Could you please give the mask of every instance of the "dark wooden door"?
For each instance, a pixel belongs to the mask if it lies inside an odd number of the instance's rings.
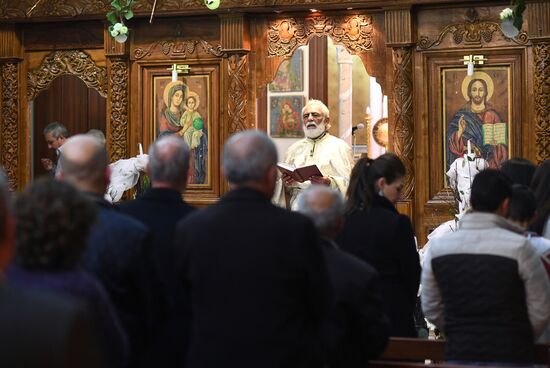
[[[43,130],[50,122],[57,121],[65,125],[68,129],[70,135],[84,133],[91,129],[99,129],[105,133],[106,123],[106,99],[100,96],[96,90],[89,88],[76,76],[64,75],[55,79],[47,90],[41,91],[34,101],[34,122],[33,135],[34,139],[33,156],[33,178],[46,174],[40,162],[40,158],[49,158],[56,162],[56,155],[54,151],[48,149],[43,134]]]

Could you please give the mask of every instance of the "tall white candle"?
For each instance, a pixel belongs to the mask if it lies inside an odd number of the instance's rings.
[[[172,82],[176,82],[178,79],[178,73],[176,69],[176,67],[174,64],[172,71]]]
[[[382,116],[383,118],[387,118],[388,116],[388,97],[385,95],[384,94],[383,101],[383,112]]]
[[[139,154],[142,155],[143,155],[143,148],[141,143],[139,143]]]
[[[468,155],[471,155],[472,152],[471,147],[471,142],[469,139],[467,142],[467,149]]]

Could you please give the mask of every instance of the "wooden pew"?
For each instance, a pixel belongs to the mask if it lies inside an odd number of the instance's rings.
[[[370,367],[375,368],[412,368],[425,366],[425,360],[429,360],[433,362],[429,367],[455,367],[456,365],[445,364],[445,340],[436,340],[413,338],[390,338],[387,348],[379,359],[370,362]],[[546,344],[536,344],[535,349],[535,364],[544,365],[550,367],[550,345]]]

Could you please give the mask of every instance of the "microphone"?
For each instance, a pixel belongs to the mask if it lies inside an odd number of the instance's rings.
[[[352,127],[352,135],[355,134],[356,130],[361,130],[365,128],[365,125],[362,123],[358,123],[356,126]]]

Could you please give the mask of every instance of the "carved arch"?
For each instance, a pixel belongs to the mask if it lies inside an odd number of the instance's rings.
[[[354,56],[372,49],[372,33],[373,29],[371,16],[362,15],[354,15],[352,16],[335,16],[331,17],[325,16],[319,16],[303,18],[288,18],[276,20],[270,23],[268,34],[268,57],[289,57],[299,47],[308,43],[309,39],[315,36],[321,36],[326,35],[331,37],[334,43],[345,47]]]
[[[27,96],[28,100],[33,100],[41,90],[47,89],[54,79],[61,75],[72,75],[76,76],[80,79],[90,88],[96,89],[101,96],[107,98],[108,94],[108,73],[106,67],[97,66],[88,54],[80,50],[72,50],[68,51],[55,51],[48,55],[38,69],[32,70],[27,73]]]
[[[271,81],[283,60],[289,58],[298,47],[308,44],[309,40],[313,37],[329,36],[334,44],[343,46],[350,54],[359,56],[369,74],[377,79],[384,90],[385,82],[385,71],[381,70],[379,66],[370,65],[367,61],[367,55],[375,51],[373,47],[378,46],[373,16],[361,14],[342,16],[323,15],[300,17],[278,18],[267,23],[266,32],[267,46],[265,56],[270,59],[270,67],[265,77],[265,83]]]

